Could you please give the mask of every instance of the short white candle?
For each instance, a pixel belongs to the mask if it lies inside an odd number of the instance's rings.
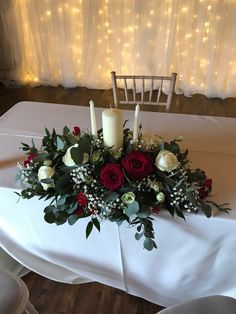
[[[91,132],[93,136],[97,137],[97,126],[96,119],[95,108],[94,103],[91,99],[89,103],[90,105],[90,110],[91,126]]]
[[[108,109],[107,109],[102,112],[102,118],[103,136],[104,144],[109,147],[112,147],[112,150],[116,151],[120,149],[123,145],[123,118],[122,111],[118,109],[112,108]]]
[[[133,131],[133,141],[137,141],[138,139],[139,128],[140,120],[140,108],[139,104],[137,104],[135,110],[134,120]]]

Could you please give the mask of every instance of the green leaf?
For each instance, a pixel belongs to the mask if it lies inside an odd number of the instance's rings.
[[[68,141],[73,145],[77,143],[77,141],[76,137],[71,134],[68,134],[67,137]]]
[[[66,135],[70,134],[70,130],[66,125],[63,129],[63,134]]]
[[[94,225],[97,229],[100,233],[100,223],[97,218],[92,218],[92,221]]]
[[[203,202],[201,202],[200,205],[201,210],[205,213],[206,217],[209,218],[211,217],[211,211],[212,213],[211,207]]]
[[[189,191],[187,191],[186,194],[188,200],[190,200],[188,201],[192,203],[194,207],[198,207],[199,205],[199,204],[193,192]]]
[[[79,165],[80,164],[83,162],[83,155],[84,157],[83,153],[84,155],[83,151],[81,151],[79,147],[72,147],[70,151],[71,155],[72,158],[75,163]]]
[[[148,238],[146,238],[144,242],[144,248],[148,250],[149,251],[150,251],[155,247],[154,244],[155,243],[152,239]]]
[[[44,178],[46,179],[41,179],[40,182],[43,183],[50,184],[54,184],[54,180],[51,178]]]
[[[45,127],[45,132],[48,137],[50,137],[50,133],[48,129],[46,128]]]
[[[136,201],[134,201],[134,202],[130,204],[125,208],[123,210],[124,213],[129,217],[133,215],[138,213],[139,209],[139,203]]]
[[[37,148],[33,147],[30,148],[30,153],[33,154],[37,154],[38,152]]]
[[[56,189],[63,191],[64,191],[70,188],[71,184],[71,179],[70,175],[66,173],[61,176],[57,182],[56,187]]]
[[[29,145],[25,143],[21,142],[20,144],[25,147],[29,148]]]
[[[177,215],[185,220],[185,217],[183,213],[180,209],[176,209],[176,211]]]
[[[86,238],[88,238],[93,228],[93,224],[91,220],[87,225],[86,230]]]
[[[58,136],[56,137],[57,147],[58,150],[63,150],[64,148],[64,143],[60,136]]]

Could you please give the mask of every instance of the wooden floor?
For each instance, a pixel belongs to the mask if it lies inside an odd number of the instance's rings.
[[[78,314],[153,314],[163,309],[159,306],[151,303],[140,298],[129,295],[122,291],[97,283],[89,283],[81,285],[71,285],[55,282],[31,272],[23,278],[29,289],[31,301],[40,313],[45,314]],[[6,88],[0,83],[0,115],[4,113],[18,102],[28,100],[32,101],[69,104],[87,106],[91,98],[94,101],[96,106],[108,107],[112,102],[112,90],[90,90],[82,87],[67,89],[60,87],[41,87],[32,88],[28,86],[12,89]],[[182,95],[174,96],[171,112],[191,114],[223,116],[236,117],[236,99],[234,98],[223,100],[215,98],[209,99],[201,95],[196,95],[192,97],[186,97]]]
[[[143,299],[129,295],[123,291],[97,283],[89,283],[78,285],[71,285],[62,283],[58,283],[44,278],[34,273],[30,273],[23,278],[28,287],[30,294],[30,299],[39,312],[45,314],[95,314],[152,314],[156,313],[162,309],[162,307],[151,303]]]
[[[96,106],[104,107],[108,107],[113,103],[112,90],[96,90],[79,87],[66,89],[61,86],[57,87],[51,87],[49,86],[45,87],[41,86],[33,88],[27,85],[27,86],[16,88],[5,88],[0,82],[0,115],[6,111],[19,101],[31,101],[44,102],[75,105],[88,106],[90,100],[92,99]],[[186,97],[183,95],[175,95],[173,98],[172,104],[170,112],[202,115],[221,116],[236,117],[236,98],[228,98],[224,100],[217,98],[208,98],[202,95],[195,95],[191,97]],[[163,111],[162,108],[151,109],[147,106],[141,108],[148,111],[152,110],[159,111]]]

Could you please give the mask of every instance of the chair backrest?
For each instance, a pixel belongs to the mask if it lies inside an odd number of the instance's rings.
[[[116,75],[115,71],[111,72],[113,95],[115,108],[123,104],[125,105],[134,104],[152,105],[165,106],[167,111],[168,111],[170,107],[175,85],[176,79],[177,74],[173,72],[171,76],[155,76],[133,75]],[[118,81],[123,84],[122,86],[124,89],[123,97],[118,89]],[[165,87],[165,94],[162,93],[163,87]],[[166,82],[169,85],[166,90]],[[132,89],[132,93],[128,91]]]

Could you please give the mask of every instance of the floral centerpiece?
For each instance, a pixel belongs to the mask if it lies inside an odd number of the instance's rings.
[[[136,121],[136,129],[132,131],[122,126],[122,142],[117,149],[106,144],[104,132],[106,128],[104,123],[103,128],[97,132],[93,125],[93,135],[77,126],[71,130],[65,125],[62,134],[57,134],[55,130],[51,132],[47,129],[40,148],[23,143],[21,148],[27,154],[27,158],[22,165],[18,163],[19,172],[18,177],[24,185],[24,189],[18,194],[21,198],[27,199],[37,196],[51,202],[44,208],[44,217],[46,222],[60,225],[67,222],[71,225],[81,218],[90,217],[86,230],[87,238],[94,227],[99,230],[102,220],[108,220],[119,224],[126,222],[135,228],[135,236],[137,240],[144,237],[144,249],[151,250],[157,247],[155,242],[153,224],[154,215],[163,210],[169,211],[172,216],[177,215],[184,218],[185,211],[195,213],[203,211],[207,217],[211,216],[212,206],[221,211],[228,211],[224,204],[219,205],[207,199],[211,190],[212,180],[208,178],[203,170],[189,168],[188,150],[182,151],[179,145],[180,137],[168,142],[158,135],[149,136],[141,133],[141,128],[137,129],[137,118]],[[109,135],[113,132],[109,128]]]

